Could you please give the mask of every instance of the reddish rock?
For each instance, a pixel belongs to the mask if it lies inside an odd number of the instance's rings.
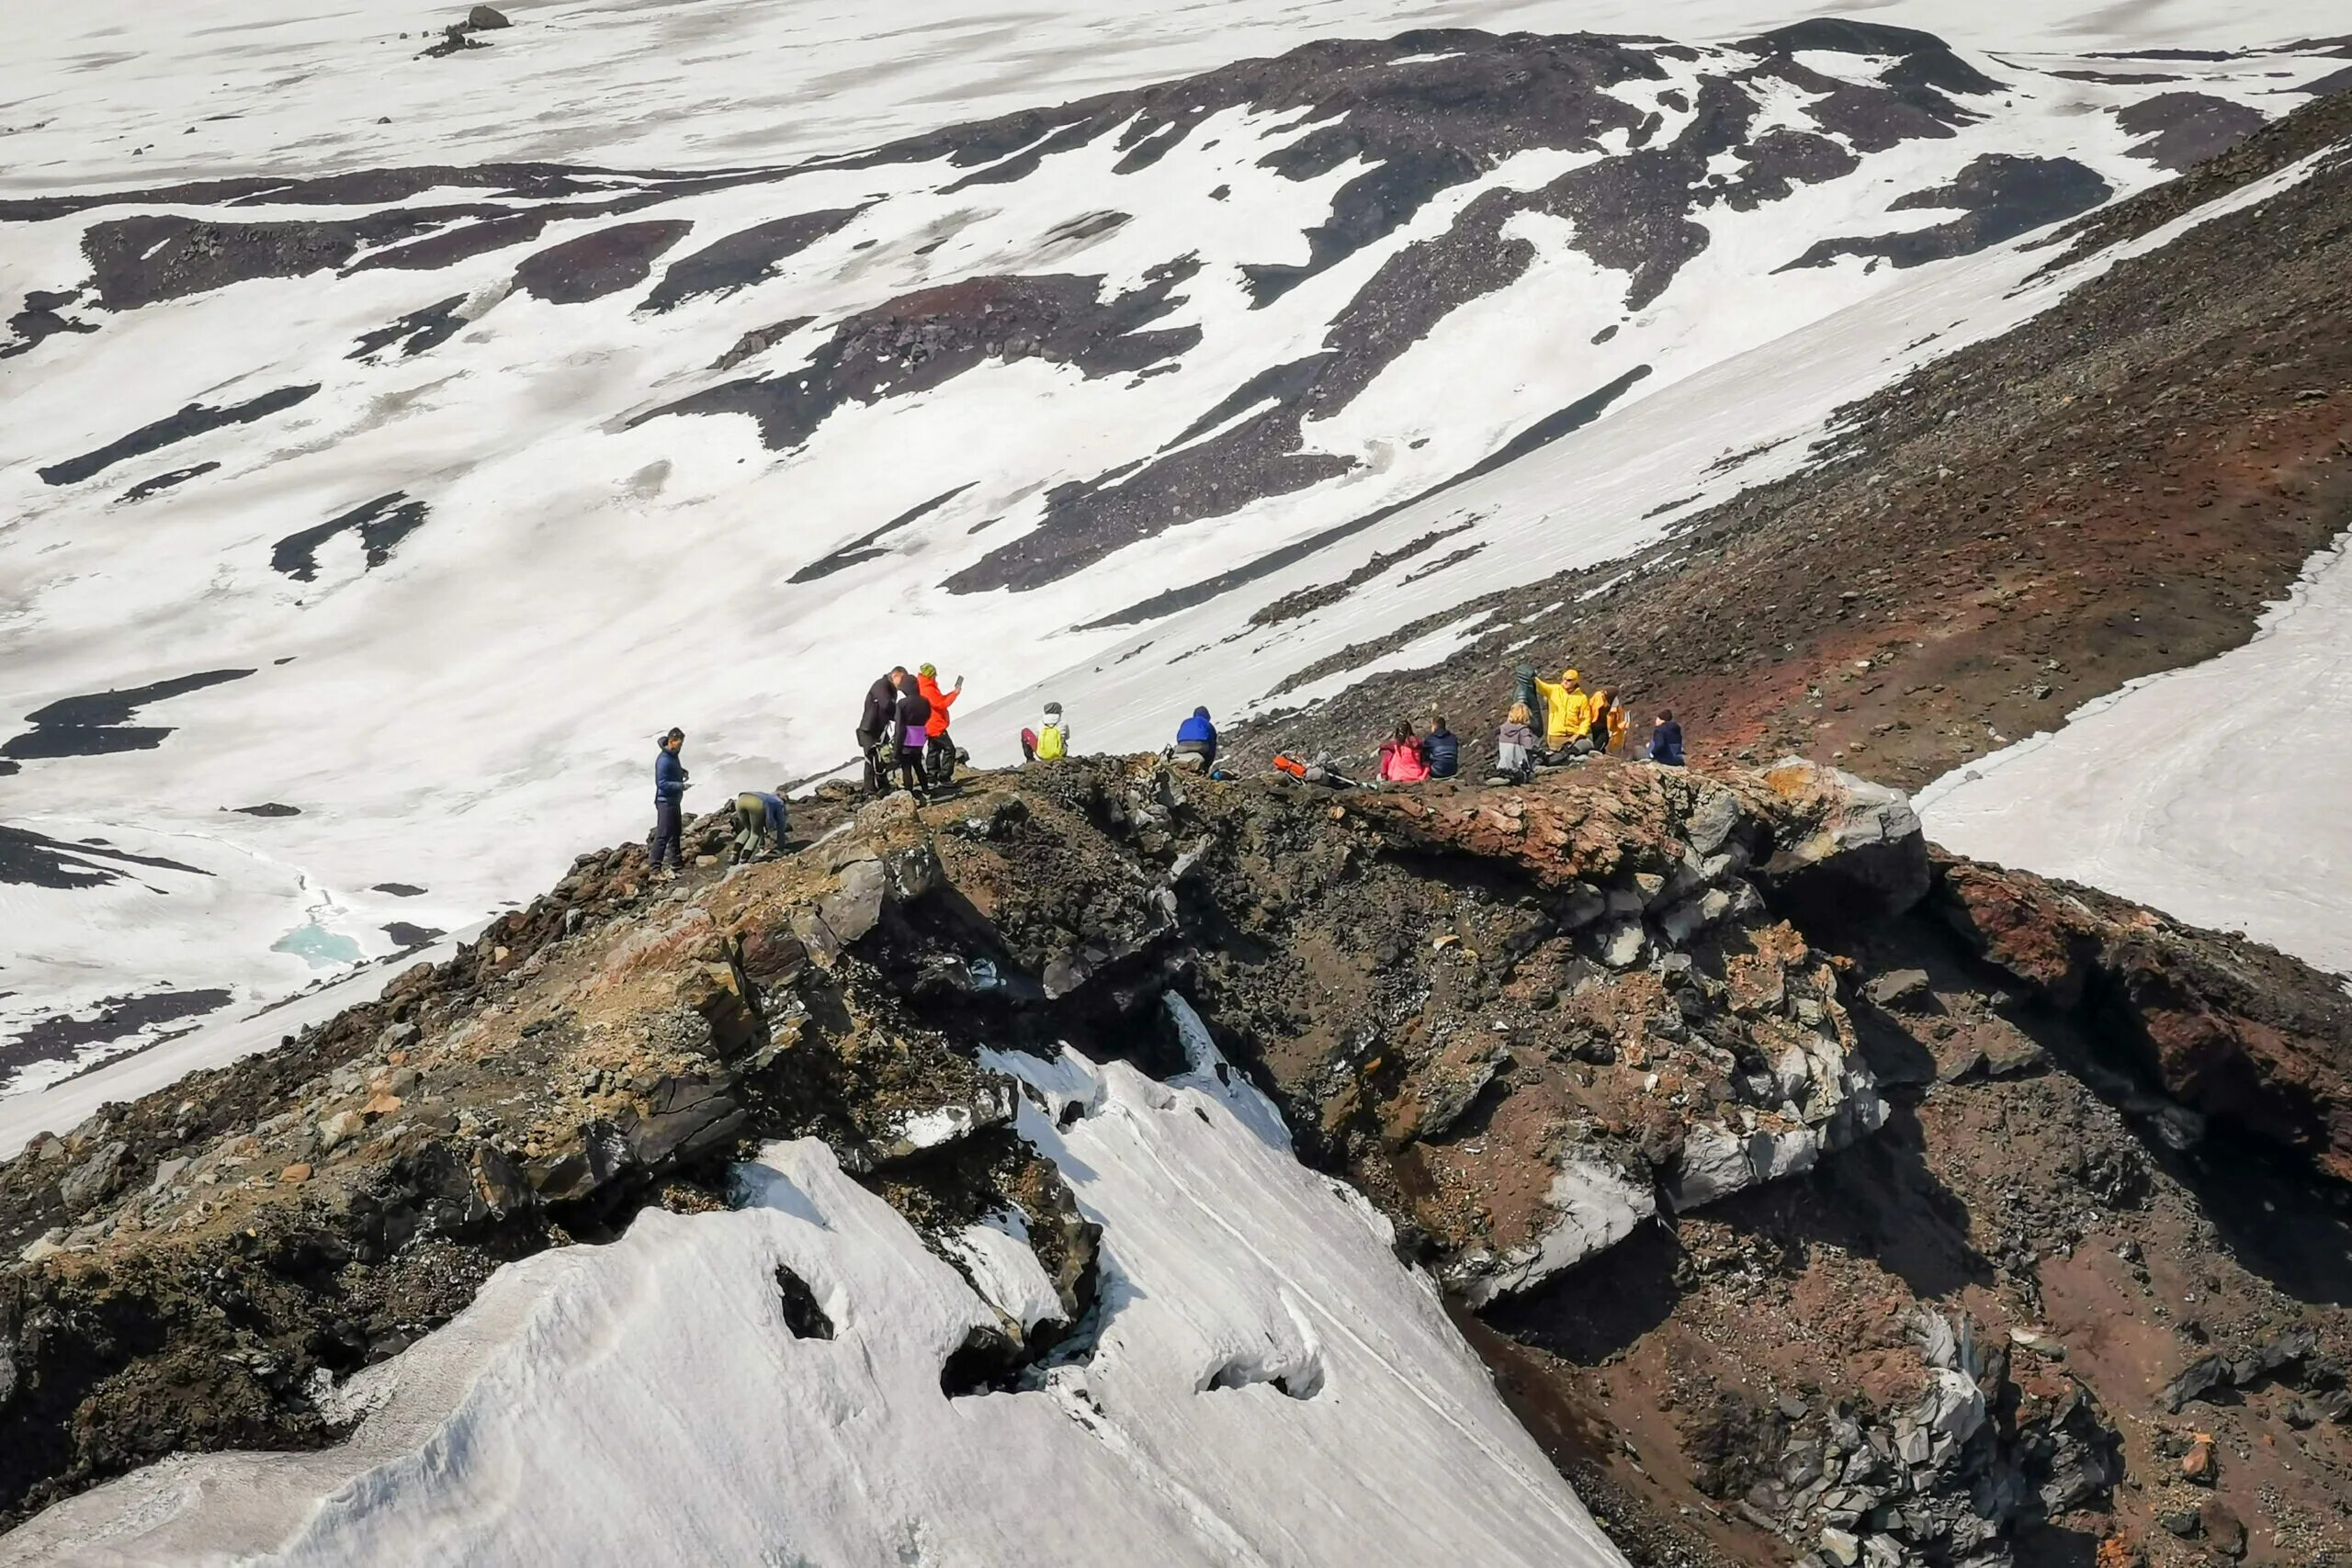
[[[2029,986],[2048,1004],[2076,1016],[2089,1032],[2119,1051],[2169,1098],[2306,1159],[2338,1179],[2352,1180],[2352,1003],[2335,978],[2248,940],[2194,929],[2091,888],[1938,855],[1936,908],[1977,953]]]

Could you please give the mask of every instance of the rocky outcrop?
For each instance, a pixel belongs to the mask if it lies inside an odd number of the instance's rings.
[[[2120,1067],[2199,1117],[2211,1117],[2344,1181],[2352,1181],[2352,1004],[2340,981],[2243,938],[2199,931],[2091,888],[1939,856],[1935,908],[1981,956],[2025,984],[2052,1007],[2082,1019]]]
[[[794,813],[812,846],[758,864],[724,864],[727,822],[689,824],[690,870],[676,886],[653,881],[639,845],[597,852],[444,964],[411,968],[369,1005],[27,1148],[0,1173],[0,1517],[13,1517],[170,1450],[326,1444],[345,1429],[328,1390],[448,1320],[499,1265],[548,1247],[611,1238],[648,1204],[692,1210],[728,1202],[730,1164],[763,1139],[808,1136],[910,1220],[1004,1319],[958,1351],[944,1377],[958,1391],[1023,1387],[1053,1357],[1086,1354],[1098,1239],[1054,1165],[1017,1132],[1025,1096],[1054,1118],[1084,1114],[1005,1069],[1068,1044],[1163,1076],[1248,1074],[1286,1116],[1262,1132],[1356,1185],[1396,1222],[1398,1246],[1474,1309],[1498,1310],[1667,1229],[1866,1168],[1890,1116],[1864,1035],[1940,1005],[1925,972],[1840,944],[1853,927],[1950,935],[1942,920],[2029,885],[1950,861],[1935,863],[1935,903],[1904,914],[1927,853],[1901,798],[1826,769],[1697,773],[1598,761],[1521,787],[1335,792],[1291,781],[1205,782],[1148,760],[1101,759],[969,777],[955,798],[924,807],[828,788]],[[1781,1417],[1766,1490],[1734,1488],[1772,1529],[1838,1562],[1844,1540],[1891,1562],[2001,1562],[1986,1544],[2110,1484],[2107,1427],[2080,1390],[1969,1352],[1930,1334],[1919,1393],[1832,1390],[1811,1424]],[[2048,912],[1995,926],[1983,953],[2075,1006],[2128,944],[2069,935],[2042,955]],[[2195,994],[2233,1030],[2276,1015],[2207,975]],[[2332,1050],[2317,1012],[2301,1038]]]

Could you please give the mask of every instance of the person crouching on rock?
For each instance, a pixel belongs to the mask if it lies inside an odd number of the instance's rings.
[[[1459,764],[1459,739],[1448,728],[1443,715],[1433,716],[1432,728],[1421,740],[1422,753],[1428,764],[1430,776],[1442,779],[1455,776]]]
[[[886,748],[894,717],[899,691],[909,676],[904,666],[895,666],[867,690],[855,733],[858,748],[864,761],[864,782],[868,792],[877,796],[889,791],[892,760]]]
[[[1679,767],[1684,765],[1684,745],[1682,729],[1670,710],[1661,710],[1647,746],[1648,760],[1663,765]]]
[[[1533,727],[1532,710],[1526,703],[1514,703],[1498,732],[1496,780],[1511,783],[1526,783],[1531,776],[1540,740]]]
[[[1217,733],[1205,706],[1198,706],[1180,726],[1170,755],[1181,765],[1205,773],[1213,772],[1217,752]],[[1198,758],[1198,761],[1188,761],[1187,758]]]
[[[1410,722],[1399,720],[1391,739],[1382,744],[1379,753],[1377,777],[1381,783],[1419,783],[1430,778],[1430,769]]]
[[[927,801],[929,795],[924,770],[927,730],[932,716],[931,706],[916,682],[902,683],[896,702],[889,739],[896,755],[900,782],[920,801]]]
[[[925,755],[932,784],[936,788],[952,781],[956,758],[955,745],[947,739],[949,710],[963,690],[964,679],[959,675],[951,688],[944,689],[938,684],[936,666],[925,661],[918,670],[918,688],[932,710],[925,733]]]
[[[1041,722],[1035,730],[1023,730],[1023,761],[1058,761],[1069,755],[1069,729],[1059,703],[1046,703]]]
[[[655,824],[648,844],[650,863],[654,873],[662,874],[666,856],[669,875],[683,869],[682,828],[682,798],[690,779],[681,759],[684,737],[682,729],[673,727],[660,743],[655,764]]]
[[[737,795],[735,805],[738,830],[734,843],[734,857],[739,863],[763,854],[772,855],[780,851],[788,831],[787,807],[784,798],[785,785],[778,785],[774,793],[746,791]]]

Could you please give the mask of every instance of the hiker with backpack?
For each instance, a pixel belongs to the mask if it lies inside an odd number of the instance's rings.
[[[681,758],[684,732],[674,726],[659,742],[654,771],[656,819],[648,845],[650,866],[656,874],[673,877],[683,869],[682,822],[682,800],[690,778]]]
[[[1217,750],[1217,733],[1205,706],[1198,706],[1181,725],[1170,754],[1183,766],[1197,768],[1202,773],[1213,773]],[[1198,762],[1184,761],[1184,758],[1198,757]]]
[[[788,831],[787,807],[784,796],[786,785],[778,784],[774,793],[749,791],[739,794],[734,804],[738,830],[733,845],[735,861],[740,863],[763,854],[771,855],[781,851]]]
[[[1022,737],[1024,762],[1060,761],[1069,754],[1069,730],[1059,703],[1047,703],[1045,706],[1042,721],[1036,730],[1023,729]]]
[[[1443,715],[1433,716],[1432,728],[1421,740],[1422,752],[1432,778],[1452,778],[1457,773],[1459,765],[1459,739],[1447,727]]]
[[[921,802],[927,802],[930,796],[924,764],[932,710],[918,683],[905,682],[899,687],[888,739],[902,784]]]
[[[1523,784],[1531,778],[1540,746],[1530,706],[1522,702],[1512,705],[1498,730],[1497,738],[1497,766],[1493,780],[1498,782]]]
[[[858,748],[864,761],[864,782],[868,792],[876,795],[888,793],[892,759],[885,749],[894,716],[899,689],[909,675],[904,666],[895,666],[867,690],[855,733]]]
[[[949,709],[963,691],[963,678],[958,675],[952,687],[944,689],[938,684],[936,665],[925,661],[917,671],[918,690],[929,707],[931,716],[926,724],[924,748],[930,780],[934,788],[943,786],[952,781],[956,757],[955,744],[947,739]]]
[[[1424,783],[1430,776],[1430,768],[1409,721],[1399,720],[1392,737],[1380,747],[1376,776],[1384,784]]]
[[[1682,729],[1670,710],[1662,710],[1657,716],[1657,723],[1647,745],[1647,756],[1650,761],[1667,766],[1680,767],[1685,765]]]

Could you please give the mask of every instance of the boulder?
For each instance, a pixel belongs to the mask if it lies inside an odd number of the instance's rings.
[[[1689,1211],[1755,1184],[1756,1173],[1747,1139],[1724,1128],[1702,1123],[1687,1135],[1674,1170],[1664,1185],[1668,1204],[1678,1213]]]
[[[1788,897],[1835,916],[1861,919],[1906,912],[1928,894],[1931,883],[1927,842],[1917,816],[1904,793],[1832,768],[1790,757],[1760,775],[1740,778],[1733,787],[1765,794],[1748,801],[1772,825],[1773,852],[1762,869],[1768,882]]]
[[[2242,938],[2198,930],[2092,889],[1940,855],[1935,862],[1936,911],[1978,956],[2009,973],[2045,1004],[2074,1016],[2089,1034],[2191,1116],[2156,1116],[2158,1135],[2194,1139],[2199,1117],[2218,1120],[2340,1180],[2352,1180],[2352,999],[2337,978]]]
[[[512,25],[508,17],[497,9],[486,5],[477,5],[469,11],[465,25],[469,30],[477,31],[506,28]]]
[[[1471,1306],[1478,1307],[1525,1290],[1623,1240],[1637,1225],[1656,1213],[1656,1198],[1647,1184],[1638,1184],[1611,1162],[1587,1150],[1571,1149],[1557,1168],[1545,1201],[1555,1219],[1535,1242],[1498,1258],[1487,1254],[1464,1262],[1451,1278]]]
[[[59,1184],[59,1196],[68,1213],[79,1217],[111,1194],[120,1174],[128,1150],[127,1143],[117,1140],[105,1143],[72,1168]]]

